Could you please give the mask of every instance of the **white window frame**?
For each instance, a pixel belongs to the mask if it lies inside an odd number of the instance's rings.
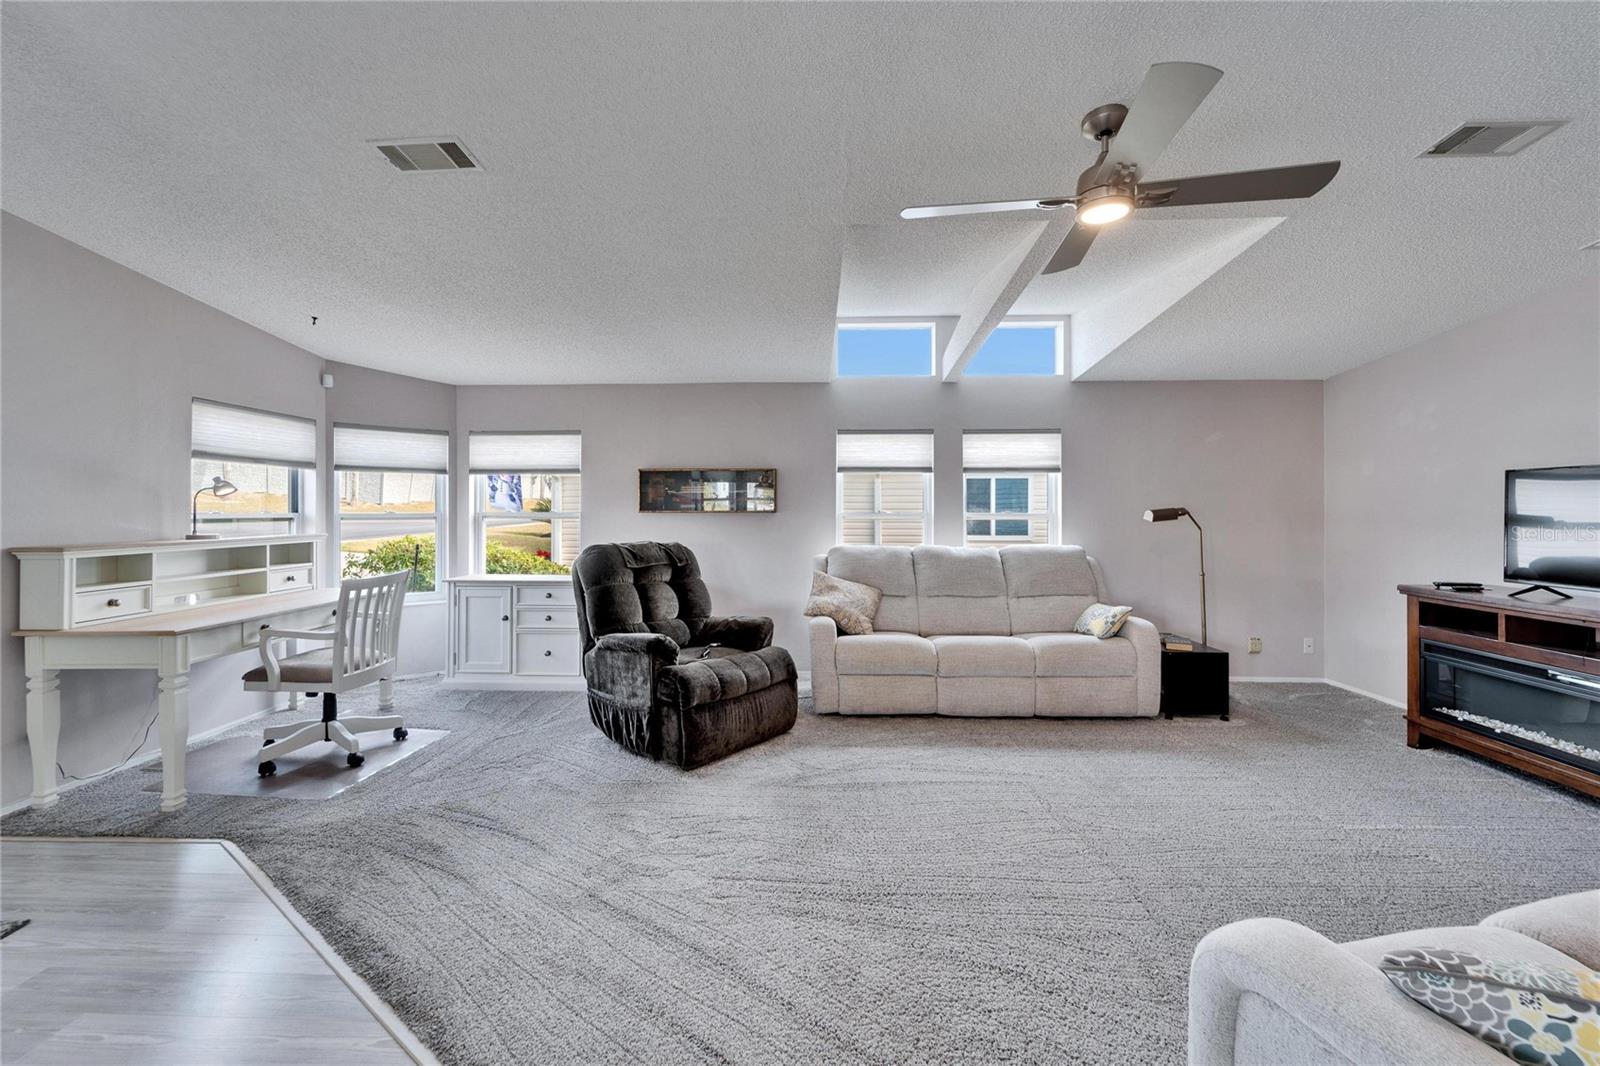
[[[472,547],[472,573],[486,575],[486,533],[490,526],[524,524],[534,521],[549,521],[551,525],[552,549],[560,536],[556,522],[568,520],[582,522],[581,509],[574,511],[524,512],[520,514],[491,510],[486,507],[488,474],[471,474],[471,483],[473,528]],[[568,471],[545,473],[534,471],[506,471],[498,476],[519,476],[525,479],[541,477],[558,479],[563,476],[582,476],[581,471]],[[571,567],[571,562],[558,564]]]
[[[836,321],[834,364],[834,379],[839,380],[882,380],[931,378],[937,376],[938,370],[937,359],[938,339],[936,323],[930,320],[911,319],[901,320],[885,319],[862,320],[841,319]],[[883,330],[898,330],[927,329],[929,337],[928,367],[926,374],[842,375],[839,367],[838,334],[844,331]]]
[[[884,470],[858,470],[840,471],[836,473],[836,543],[844,544],[844,525],[846,521],[872,521],[873,544],[882,544],[882,520],[903,520],[920,516],[922,527],[922,544],[932,544],[932,531],[933,475],[926,472],[888,469]],[[881,477],[886,474],[902,475],[913,474],[921,477],[923,482],[923,507],[920,513],[888,511],[883,508]],[[873,476],[874,507],[872,511],[845,511],[844,490],[845,477],[850,474],[869,474]]]
[[[1054,367],[1053,376],[1064,376],[1066,367],[1066,324],[1064,320],[1049,318],[1038,319],[1018,318],[1006,318],[996,326],[995,330],[1024,328],[1035,329],[1052,328],[1054,332]],[[972,377],[985,378],[1033,378],[1051,376],[1044,374],[1002,374],[976,373]]]
[[[990,521],[993,531],[995,521],[1029,521],[1043,519],[1047,521],[1047,544],[1056,545],[1060,543],[1059,473],[1021,470],[986,470],[963,471],[962,480],[963,519],[962,524],[963,546],[971,546],[975,536],[984,541],[1022,544],[1033,543],[1030,534],[1018,535],[975,535],[968,532],[968,521]],[[995,494],[993,483],[996,479],[1011,478],[1030,479],[1042,473],[1046,479],[1046,512],[993,512]],[[967,510],[967,483],[973,479],[990,480],[990,512],[976,512]]]
[[[229,534],[240,526],[253,523],[283,525],[283,529],[274,529],[259,535],[294,534],[301,531],[306,487],[304,475],[305,471],[300,468],[284,464],[241,459],[227,460],[191,454],[189,480],[194,482],[193,463],[199,462],[229,463],[287,470],[287,485],[290,511],[281,513],[207,513],[204,509],[205,500],[209,493],[202,493],[196,512],[195,492],[203,487],[197,484],[191,486],[189,493],[190,511],[183,516],[186,529],[197,516],[197,526],[203,531],[209,529],[218,536],[239,535],[257,535],[253,532]]]
[[[434,512],[358,512],[349,516],[353,523],[378,525],[386,522],[397,525],[403,522],[412,524],[425,519],[433,519],[435,540],[434,589],[427,591],[406,591],[407,602],[425,602],[444,599],[448,532],[448,475],[432,474],[434,481]],[[342,492],[337,479],[348,473],[360,473],[364,471],[335,470],[333,474],[335,480],[332,522],[331,550],[336,554],[342,580],[343,554],[341,549],[345,517],[342,511]],[[418,476],[428,476],[424,470]],[[399,474],[405,471],[387,471]]]

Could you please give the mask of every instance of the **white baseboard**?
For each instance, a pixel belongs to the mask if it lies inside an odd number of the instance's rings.
[[[493,675],[458,674],[441,679],[441,687],[462,690],[569,691],[581,692],[586,690],[586,681],[580,676],[572,677],[566,676]]]
[[[1400,701],[1365,690],[1325,677],[1323,681],[1331,686],[1371,699],[1402,710],[1406,710],[1406,705],[1404,701]]]
[[[1232,676],[1229,682],[1270,683],[1307,683],[1324,684],[1337,688],[1404,710],[1406,706],[1403,701],[1398,701],[1325,677],[1276,677]]]

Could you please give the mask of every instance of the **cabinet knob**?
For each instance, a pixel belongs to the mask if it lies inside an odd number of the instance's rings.
[[[112,598],[107,601],[107,607],[118,607],[122,605],[122,601],[118,598]]]
[[[544,651],[544,656],[549,657],[553,654],[552,651],[548,649]]]
[[[553,620],[553,616],[547,614],[543,619],[548,622]]]
[[[510,621],[510,616],[508,615],[503,615],[502,617],[502,621]]]
[[[284,579],[286,583],[293,583],[296,579],[295,575],[286,575]]]
[[[553,593],[547,591],[545,595],[545,599],[553,599]]]

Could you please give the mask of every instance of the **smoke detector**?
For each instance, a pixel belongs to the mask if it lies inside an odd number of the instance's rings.
[[[1422,153],[1422,158],[1441,157],[1497,157],[1513,155],[1565,124],[1565,120],[1550,121],[1486,122],[1464,124]]]
[[[378,150],[400,171],[410,172],[443,171],[481,169],[462,144],[456,140],[414,139],[389,143],[374,142]]]

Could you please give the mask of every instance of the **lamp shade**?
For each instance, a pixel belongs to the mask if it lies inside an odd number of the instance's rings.
[[[1178,519],[1188,514],[1186,508],[1178,507],[1158,508],[1144,511],[1143,520],[1150,522],[1164,522]]]
[[[231,482],[218,476],[213,478],[211,486],[201,491],[209,491],[215,496],[221,498],[230,496],[238,491],[236,486]]]

